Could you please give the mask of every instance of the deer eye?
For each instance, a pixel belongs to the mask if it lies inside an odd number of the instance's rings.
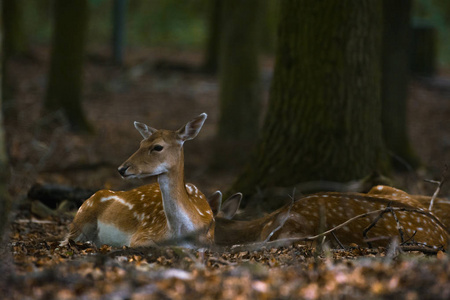
[[[155,145],[152,149],[152,151],[156,151],[159,152],[163,150],[163,146],[159,145]]]

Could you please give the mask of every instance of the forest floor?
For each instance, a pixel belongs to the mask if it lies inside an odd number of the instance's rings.
[[[189,250],[177,247],[136,249],[118,249],[104,246],[99,249],[87,244],[71,244],[60,248],[59,243],[63,238],[76,208],[64,213],[56,209],[58,204],[49,205],[48,217],[42,218],[42,205],[27,198],[27,192],[36,183],[49,183],[93,190],[108,188],[119,190],[142,185],[146,181],[125,181],[118,175],[117,168],[139,145],[140,137],[132,122],[137,120],[158,128],[176,129],[201,112],[208,112],[208,118],[199,136],[185,146],[186,181],[194,183],[207,195],[218,189],[227,190],[240,170],[231,163],[227,170],[216,170],[208,167],[214,156],[212,152],[218,115],[218,85],[216,77],[197,72],[201,62],[201,54],[163,49],[132,50],[123,68],[112,65],[104,51],[91,51],[86,63],[84,102],[85,110],[95,129],[95,135],[82,135],[71,132],[59,114],[43,114],[42,109],[48,64],[48,48],[35,48],[29,57],[13,60],[10,69],[17,110],[16,116],[7,116],[6,127],[12,166],[11,189],[15,206],[15,216],[12,222],[8,249],[0,254],[0,293],[7,299],[192,299],[243,299],[336,298],[355,299],[364,298],[450,299],[450,259],[443,251],[431,256],[416,252],[402,252],[397,249],[369,249],[356,247],[343,250],[328,249],[320,252],[311,246],[298,244],[274,247]],[[408,114],[408,127],[412,145],[424,165],[417,171],[393,175],[397,186],[411,193],[432,194],[436,186],[424,183],[422,179],[439,179],[446,163],[450,163],[450,76],[443,71],[438,78],[416,78],[411,81]],[[267,99],[270,81],[271,60],[267,58],[263,64],[264,103]],[[445,183],[440,196],[449,196],[450,188]]]

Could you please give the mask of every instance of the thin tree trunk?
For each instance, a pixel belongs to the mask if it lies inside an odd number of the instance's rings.
[[[70,124],[74,130],[81,131],[90,131],[91,128],[84,114],[81,103],[82,95],[82,81],[85,39],[88,19],[88,0],[71,1],[61,0],[55,0],[54,11],[54,30],[52,44],[52,50],[49,77],[45,102],[45,109],[51,112],[62,109]]]
[[[2,105],[3,99],[2,88],[2,84],[0,84],[0,294],[5,298],[9,298],[11,293],[8,284],[14,274],[14,270],[11,261],[12,261],[11,254],[9,247],[8,230],[11,206],[11,198],[8,190],[9,178],[9,166],[7,153],[3,121],[3,114]],[[3,65],[3,61],[0,59],[0,82],[3,82],[2,73]],[[0,38],[0,56],[3,56],[3,42]],[[3,32],[3,25],[0,21],[0,32]]]
[[[260,84],[258,61],[259,24],[260,18],[260,0],[228,0],[222,2],[222,22],[220,60],[219,66],[220,76],[220,114],[216,150],[218,164],[228,164],[232,161],[241,163],[247,156],[248,150],[255,140],[258,134],[258,125],[260,110]]]
[[[363,177],[380,166],[384,151],[381,134],[380,109],[380,83],[381,3],[376,0],[329,0],[325,1],[293,0],[281,1],[281,12],[276,63],[270,96],[268,112],[265,119],[261,138],[250,162],[235,182],[233,190],[253,195],[257,189],[269,186],[289,186],[303,181],[319,180],[346,181]]]
[[[2,80],[3,106],[4,116],[14,120],[17,114],[14,101],[13,88],[14,85],[11,78],[8,75],[8,71],[11,58],[16,56],[25,54],[27,50],[27,45],[23,20],[23,4],[21,0],[3,0],[1,3],[2,7],[3,37],[3,55],[1,56],[3,67],[3,82]]]
[[[408,136],[406,125],[406,108],[409,77],[409,49],[411,40],[410,20],[411,0],[383,0],[383,32],[382,55],[382,90],[381,88],[383,134],[387,149],[395,156],[392,159],[393,165],[399,169],[416,168],[418,165],[418,159],[411,147]]]
[[[205,59],[203,67],[204,71],[213,74],[217,73],[218,68],[219,54],[220,35],[221,21],[221,10],[222,0],[210,0],[209,20],[208,25],[208,38],[206,46]]]
[[[8,190],[9,174],[9,167],[7,153],[6,148],[6,144],[4,128],[3,119],[2,104],[3,100],[2,85],[0,85],[0,244],[4,245],[3,237],[6,229],[8,225],[9,214],[11,206],[11,203]],[[3,42],[0,38],[0,57],[4,54]],[[3,66],[1,59],[0,61],[0,82],[3,82],[2,72]],[[0,21],[0,32],[4,31],[3,30],[3,25]],[[1,8],[4,10],[4,7]]]

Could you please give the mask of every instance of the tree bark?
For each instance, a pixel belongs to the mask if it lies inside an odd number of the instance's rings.
[[[88,0],[82,0],[76,1],[54,0],[54,28],[50,68],[45,105],[46,110],[51,112],[62,110],[67,118],[73,130],[88,132],[92,130],[84,114],[81,101],[82,97],[82,83],[84,52],[86,32],[88,19]]]
[[[203,66],[203,70],[208,73],[216,74],[218,70],[219,52],[221,20],[221,6],[222,0],[209,0],[210,4],[208,26],[208,37],[206,47],[205,56],[205,60]]]
[[[411,0],[383,0],[383,30],[382,53],[382,87],[381,91],[382,107],[382,116],[383,136],[387,148],[393,155],[392,162],[394,167],[401,170],[417,167],[419,163],[418,159],[413,150],[409,141],[406,124],[407,95],[409,79],[409,54],[411,39],[410,15],[411,7]]]
[[[2,0],[2,16],[4,27],[4,38],[3,42],[4,52],[5,57],[10,57],[15,55],[22,54],[27,50],[27,46],[25,33],[23,23],[23,4],[21,0]]]
[[[260,0],[228,0],[222,2],[222,23],[219,70],[220,74],[220,114],[216,147],[217,161],[219,165],[223,163],[227,164],[231,161],[238,162],[247,157],[248,150],[255,140],[258,134],[258,126],[260,110],[260,95],[258,57],[259,27],[260,15],[259,10]]]
[[[327,180],[343,182],[363,177],[379,167],[382,161],[384,150],[382,141],[380,115],[380,62],[381,40],[381,2],[374,0],[329,0],[325,1],[293,0],[281,1],[281,11],[276,62],[267,113],[262,131],[262,136],[249,163],[236,181],[232,190],[254,195],[257,188],[272,186],[290,186],[300,182],[315,180]]]
[[[124,60],[125,36],[125,32],[126,32],[125,28],[126,24],[125,23],[127,7],[127,0],[114,0],[113,7],[113,17],[112,24],[113,22],[112,39],[112,47],[113,59],[114,63],[119,64],[117,65],[122,65]]]
[[[3,41],[2,45],[3,49],[3,54],[1,57],[3,66],[2,81],[3,108],[4,116],[14,120],[17,114],[14,101],[13,88],[14,84],[12,79],[8,75],[7,76],[11,58],[24,54],[27,50],[27,45],[23,19],[23,10],[22,1],[18,0],[3,0],[1,3],[2,7],[3,37]]]
[[[8,190],[9,178],[9,166],[8,157],[6,149],[5,131],[4,130],[3,118],[2,101],[3,103],[2,85],[0,85],[0,264],[4,263],[4,254],[7,243],[4,239],[8,238],[6,234],[9,223],[9,215],[11,208],[11,198]],[[0,59],[0,82],[3,82],[2,74],[3,64]],[[4,54],[2,44],[3,42],[0,38],[0,57]],[[3,29],[3,25],[0,21],[0,33]],[[0,265],[0,270],[4,271],[3,270],[4,266]],[[4,8],[2,6],[2,11]]]

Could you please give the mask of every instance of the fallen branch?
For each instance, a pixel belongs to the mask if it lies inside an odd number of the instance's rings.
[[[385,208],[383,211],[381,211],[379,215],[375,218],[371,224],[363,230],[363,238],[368,241],[367,243],[369,248],[372,248],[372,244],[371,243],[367,237],[367,235],[368,231],[372,229],[378,222],[386,212]],[[388,207],[390,204],[389,202]]]
[[[400,223],[394,210],[390,209],[389,210],[392,214],[397,224],[397,229],[398,229],[401,240],[401,244],[405,243],[404,242],[404,238],[403,227]]]
[[[426,180],[428,182],[437,184],[437,187],[430,201],[429,210],[431,212],[434,204],[434,202],[438,195],[442,186],[446,179],[446,175],[448,168],[447,164],[446,164],[441,176],[441,180],[440,181]]]

